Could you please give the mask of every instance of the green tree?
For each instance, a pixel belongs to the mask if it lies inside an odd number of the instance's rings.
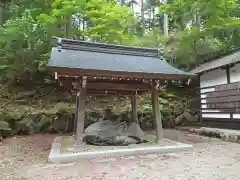
[[[49,45],[48,40],[43,28],[38,24],[36,20],[33,19],[32,11],[26,9],[22,16],[17,18],[13,20],[8,20],[0,29],[0,44],[1,48],[0,53],[0,62],[1,72],[2,78],[8,79],[10,83],[17,82],[24,80],[26,82],[34,78],[35,74],[39,70],[38,68],[39,62],[45,53],[49,52]]]
[[[160,5],[159,12],[160,16],[164,13],[169,14],[170,24],[170,37],[164,37],[159,27],[156,28],[157,23],[153,25],[153,29],[145,29],[141,24],[141,18],[136,17],[129,5],[135,3],[135,1],[126,1],[124,6],[115,0],[54,0],[50,1],[34,0],[9,0],[4,3],[5,7],[9,12],[9,18],[0,28],[0,67],[1,79],[4,79],[11,83],[16,82],[29,82],[29,80],[36,81],[40,74],[46,71],[45,66],[49,58],[49,53],[51,49],[52,36],[68,37],[78,39],[88,38],[89,40],[109,43],[133,45],[162,48],[164,47],[166,57],[173,63],[179,66],[184,66],[189,68],[210,58],[240,47],[239,19],[240,15],[240,6],[238,1],[232,0],[204,0],[200,1],[188,0],[175,0],[170,4],[164,5]],[[160,2],[154,0],[144,1],[152,11],[156,5]],[[156,13],[152,13],[151,18],[158,19]],[[144,22],[149,21],[145,17]]]
[[[1,80],[6,80],[10,83],[21,83],[25,82],[29,84],[29,80],[37,81],[36,77],[40,72],[40,67],[42,63],[47,61],[47,56],[46,56],[50,49],[50,41],[51,37],[46,34],[45,29],[38,22],[38,18],[41,13],[47,13],[49,10],[49,6],[52,1],[30,0],[10,0],[5,2],[5,7],[8,11],[8,19],[3,25],[0,29],[0,66]]]
[[[0,29],[0,67],[1,79],[9,82],[7,83],[22,83],[29,84],[29,81],[34,82],[45,79],[42,75],[47,73],[45,66],[47,64],[52,44],[52,36],[69,37],[77,38],[86,36],[93,41],[99,41],[118,44],[131,44],[135,33],[135,25],[137,21],[132,13],[130,8],[121,6],[114,1],[98,0],[75,0],[77,1],[65,0],[44,1],[38,0],[12,0],[7,3],[10,16]],[[75,22],[79,23],[77,26]]]
[[[86,36],[90,39],[94,41],[98,41],[119,44],[129,44],[135,32],[135,28],[136,20],[130,8],[122,6],[115,2],[110,2],[103,0],[93,0],[85,1],[79,0],[74,2],[70,0],[55,0],[52,5],[52,10],[50,14],[41,14],[40,19],[41,23],[47,27],[52,26],[58,27],[69,23],[69,19],[74,19],[80,22],[80,26],[76,27],[71,27],[71,32],[75,33],[71,35],[80,36]],[[86,26],[84,28],[80,27],[84,25]]]
[[[140,37],[138,36],[135,37],[135,43],[134,45],[143,47],[158,48],[162,48],[162,49],[164,48],[164,44],[167,38],[165,37],[164,36],[161,30],[159,29],[161,28],[154,28],[153,30],[147,33]]]
[[[226,0],[205,0],[201,1],[187,0],[174,0],[173,3],[161,6],[159,11],[162,13],[166,12],[181,28],[177,28],[171,37],[167,40],[166,51],[168,56],[175,59],[175,63],[180,64],[185,64],[190,68],[192,65],[201,63],[204,60],[210,59],[211,57],[218,56],[219,52],[223,52],[230,51],[233,49],[238,48],[238,43],[233,44],[233,36],[235,39],[237,34],[235,33],[239,31],[240,20],[233,13],[239,8],[239,4],[234,0],[224,1]]]

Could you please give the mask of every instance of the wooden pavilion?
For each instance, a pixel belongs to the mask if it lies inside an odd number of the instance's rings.
[[[169,65],[163,58],[161,52],[157,49],[143,48],[88,42],[59,38],[57,38],[57,46],[53,47],[52,50],[49,65],[55,73],[55,79],[58,79],[60,85],[76,92],[76,105],[75,138],[77,146],[82,144],[82,136],[84,132],[85,105],[86,95],[117,94],[132,96],[132,120],[138,123],[137,116],[137,102],[136,98],[139,94],[151,92],[152,98],[153,115],[156,127],[157,141],[159,141],[162,137],[162,125],[158,97],[158,86],[161,81],[170,80],[182,80],[190,77],[194,74],[184,72]]]

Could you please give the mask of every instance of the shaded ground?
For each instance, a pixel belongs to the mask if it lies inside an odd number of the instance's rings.
[[[240,144],[225,142],[218,139],[203,137],[173,130],[165,130],[165,137],[177,141],[194,144],[194,148],[188,151],[178,153],[129,157],[86,161],[62,165],[57,165],[47,164],[46,161],[54,135],[38,135],[22,137],[18,137],[6,140],[0,144],[0,180],[6,180],[74,180],[78,179],[85,180],[112,180],[132,180],[136,179],[145,180],[216,180],[240,180],[240,175],[239,171],[240,165]]]

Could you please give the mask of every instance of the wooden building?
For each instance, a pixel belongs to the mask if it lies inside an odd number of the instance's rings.
[[[137,95],[151,92],[152,96],[153,114],[155,122],[158,141],[162,138],[162,125],[158,97],[158,85],[166,80],[179,80],[186,79],[192,76],[192,74],[184,72],[173,67],[166,62],[158,49],[154,49],[131,47],[116,45],[111,45],[96,43],[79,41],[67,39],[57,38],[57,46],[52,48],[51,56],[49,65],[55,73],[55,77],[61,85],[66,87],[70,91],[76,92],[76,116],[75,131],[76,145],[80,145],[82,142],[82,135],[84,131],[85,103],[86,95],[115,94],[120,94],[130,96],[132,97],[132,119],[137,122]]]
[[[223,128],[240,129],[240,51],[231,54],[212,61],[206,63],[190,71],[199,75],[200,80],[201,111],[201,119],[203,123],[213,126]]]

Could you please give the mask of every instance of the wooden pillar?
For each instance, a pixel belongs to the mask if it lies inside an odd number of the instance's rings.
[[[76,103],[75,104],[76,108],[74,120],[74,126],[73,135],[75,142],[76,140],[77,135],[76,134],[77,130],[77,126],[78,114],[79,100],[79,96],[80,94],[79,89],[76,95]]]
[[[84,129],[84,125],[85,113],[85,109],[86,93],[86,85],[87,77],[85,76],[84,75],[81,82],[80,91],[78,102],[77,122],[76,131],[76,146],[81,145],[83,142],[82,135],[83,137]]]
[[[138,124],[137,109],[137,95],[135,94],[131,96],[131,100],[132,112],[132,122],[134,122]]]
[[[158,92],[155,85],[154,87],[153,85],[152,92],[152,106],[153,118],[156,131],[156,138],[157,144],[163,137],[163,132],[161,116],[159,102],[158,96]]]

